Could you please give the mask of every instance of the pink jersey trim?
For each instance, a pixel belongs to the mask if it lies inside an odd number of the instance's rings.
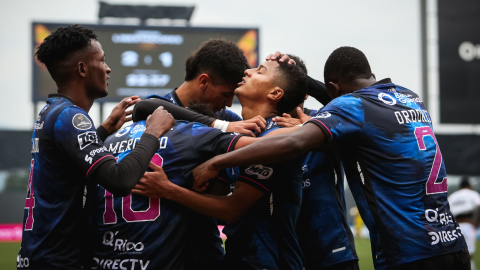
[[[239,176],[246,179],[247,179],[253,182],[254,182],[262,187],[268,191],[270,190],[261,184],[253,180],[248,178],[241,175]]]
[[[101,160],[107,157],[115,157],[112,155],[108,155],[106,156],[105,156],[99,159],[91,166],[87,172],[86,177],[88,177],[88,174],[93,167]]]
[[[228,181],[218,176],[216,177],[226,182],[228,182]]]
[[[236,137],[238,137],[238,135],[236,135],[232,140],[229,145],[228,149],[227,150],[227,154],[230,150],[230,148],[232,144]]]
[[[322,122],[316,119],[312,119],[318,121],[320,123],[326,128],[329,133],[331,137],[331,140],[333,140],[333,138],[332,134],[326,125]]]

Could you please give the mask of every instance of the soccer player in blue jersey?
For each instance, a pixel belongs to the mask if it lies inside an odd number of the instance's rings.
[[[228,167],[281,161],[327,143],[336,142],[341,155],[348,181],[361,215],[370,232],[373,259],[376,269],[470,269],[468,250],[461,230],[450,212],[447,197],[447,185],[446,172],[439,147],[432,129],[431,120],[420,98],[413,92],[386,79],[377,82],[363,53],[353,47],[341,47],[334,51],[327,60],[324,71],[325,80],[330,96],[335,99],[322,109],[308,122],[298,130],[288,134],[266,138],[237,151],[215,157],[194,170],[195,188],[201,187],[204,182],[216,175],[219,169]]]
[[[96,130],[88,113],[94,99],[106,96],[110,69],[105,62],[105,55],[92,30],[75,25],[67,27],[60,27],[44,40],[36,52],[37,59],[46,66],[58,88],[58,94],[49,95],[46,106],[42,109],[34,125],[31,164],[24,215],[21,247],[17,260],[17,269],[82,269],[81,258],[81,247],[88,245],[88,225],[86,209],[90,201],[85,198],[94,194],[95,183],[100,183],[112,193],[121,196],[127,195],[142,176],[156,150],[159,146],[158,138],[170,129],[174,122],[173,118],[164,110],[160,108],[147,121],[145,132],[130,155],[117,164],[112,154],[103,145],[103,140],[129,120],[125,109],[136,102],[138,97],[126,98],[117,106],[107,120]]]
[[[309,151],[302,156],[303,164],[302,204],[297,229],[297,234],[305,259],[304,266],[306,270],[314,269],[337,270],[358,269],[358,258],[356,254],[353,235],[347,222],[346,217],[343,172],[338,156],[332,151]],[[293,118],[288,114],[273,119],[278,125],[291,126],[302,124],[301,120],[306,121],[316,114],[316,110],[305,109],[302,103],[294,110],[290,114],[298,118]],[[331,101],[323,83],[308,77],[308,93],[313,95],[324,105]],[[289,58],[294,60],[304,73],[308,72],[303,60],[296,56],[288,54]]]
[[[222,196],[202,195],[166,181],[159,183],[150,181],[148,172],[133,192],[150,197],[162,197],[182,204],[202,214],[218,218],[229,222],[223,231],[228,237],[226,244],[226,269],[303,269],[303,257],[295,231],[300,208],[302,180],[301,161],[298,157],[293,159],[278,163],[265,162],[261,165],[248,166],[240,169],[241,173],[237,180],[234,191],[231,196]],[[245,76],[235,92],[242,105],[242,116],[246,119],[259,115],[267,119],[267,128],[258,136],[263,137],[280,127],[273,122],[271,118],[290,111],[303,101],[306,93],[306,76],[297,66],[275,61],[267,61],[257,68],[245,70]]]
[[[190,235],[191,227],[199,224],[191,219],[191,211],[176,203],[165,199],[155,199],[133,194],[123,197],[113,195],[107,190],[100,186],[96,195],[97,201],[98,228],[92,269],[181,269],[198,268],[200,264],[193,266],[186,265],[192,253]],[[229,133],[200,124],[177,120],[172,129],[159,139],[160,145],[152,160],[155,165],[160,167],[174,184],[186,188],[191,188],[192,184],[190,175],[193,168],[212,157],[216,155],[231,151],[238,147],[246,140],[252,139],[233,133]],[[145,121],[140,121],[122,129],[108,138],[105,142],[106,148],[111,151],[120,162],[133,151],[138,141],[146,130]],[[205,244],[204,248],[212,248]],[[209,233],[205,231],[200,233]]]

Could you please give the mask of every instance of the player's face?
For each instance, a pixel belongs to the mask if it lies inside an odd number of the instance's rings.
[[[92,40],[91,43],[92,48],[89,54],[89,60],[87,61],[88,69],[88,73],[86,79],[86,86],[89,93],[93,98],[99,98],[107,96],[108,92],[107,88],[108,84],[109,74],[111,70],[107,65],[105,61],[105,54],[100,43],[96,40]]]
[[[238,85],[237,89],[235,90],[235,94],[238,98],[243,107],[250,101],[261,102],[267,99],[267,96],[271,89],[275,88],[274,82],[276,69],[280,65],[275,61],[267,61],[255,68],[245,70],[245,76],[242,81]]]
[[[206,90],[205,89],[205,94],[199,102],[206,104],[210,104],[211,109],[216,112],[222,110],[226,106],[231,107],[233,101],[236,85],[226,84],[209,84]]]

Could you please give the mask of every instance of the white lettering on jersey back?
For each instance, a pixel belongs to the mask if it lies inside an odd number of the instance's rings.
[[[399,124],[407,124],[412,122],[416,122],[431,123],[431,120],[427,111],[426,110],[418,109],[410,109],[412,110],[407,110],[395,111],[394,114],[396,119]]]

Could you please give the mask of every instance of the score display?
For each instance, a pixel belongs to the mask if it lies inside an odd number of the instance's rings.
[[[164,95],[170,92],[184,82],[185,70],[185,61],[203,42],[216,38],[221,38],[236,43],[243,51],[251,67],[258,67],[258,28],[228,28],[172,27],[118,25],[103,25],[81,24],[83,26],[94,30],[102,46],[106,56],[106,61],[111,70],[108,89],[109,95],[96,101],[101,102],[117,102],[127,96],[136,95],[143,97],[153,94]],[[32,98],[34,102],[46,100],[49,93],[56,93],[56,85],[45,66],[41,64],[32,56],[33,66]],[[43,40],[57,28],[69,24],[49,23],[32,23],[32,47],[33,53]]]

